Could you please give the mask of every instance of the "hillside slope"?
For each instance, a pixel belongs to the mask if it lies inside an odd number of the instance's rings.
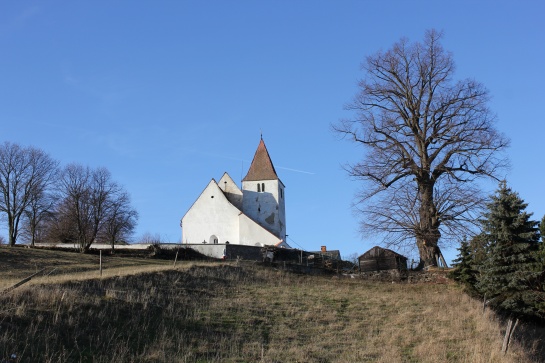
[[[501,333],[498,325],[488,313],[483,315],[480,303],[471,300],[452,285],[371,283],[359,279],[303,276],[252,266],[214,264],[135,275],[22,287],[9,294],[0,295],[0,360],[16,353],[18,362],[54,361],[73,362],[392,362],[530,362],[516,342],[506,356],[500,355]]]

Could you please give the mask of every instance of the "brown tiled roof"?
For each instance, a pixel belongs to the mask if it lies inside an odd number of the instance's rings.
[[[263,139],[261,139],[258,147],[251,164],[247,174],[243,180],[244,181],[271,180],[275,180],[279,179],[277,175],[264,142]]]

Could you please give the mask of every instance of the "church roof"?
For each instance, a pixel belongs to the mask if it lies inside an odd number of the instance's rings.
[[[272,180],[276,180],[279,179],[276,173],[275,169],[271,160],[263,139],[261,139],[247,174],[243,180],[244,181]]]

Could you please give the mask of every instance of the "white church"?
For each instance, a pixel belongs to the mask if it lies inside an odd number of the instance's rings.
[[[242,190],[238,186],[228,174],[224,173],[219,181],[212,179],[183,217],[181,222],[182,232],[182,242],[208,256],[219,258],[225,257],[226,245],[263,246],[274,246],[284,248],[291,248],[286,242],[286,226],[284,185],[278,177],[262,137],[247,174],[242,181]]]

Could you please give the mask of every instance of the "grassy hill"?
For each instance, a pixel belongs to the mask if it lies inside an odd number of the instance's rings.
[[[500,353],[502,334],[498,323],[489,312],[483,314],[481,304],[468,298],[454,284],[395,284],[370,282],[359,279],[295,275],[251,264],[207,263],[196,264],[182,263],[172,269],[172,261],[112,258],[102,277],[98,277],[96,256],[59,252],[0,248],[0,260],[3,272],[12,281],[49,263],[55,263],[61,273],[33,281],[7,294],[0,294],[0,362],[15,353],[17,362],[474,362],[532,362],[516,342],[505,356]]]

